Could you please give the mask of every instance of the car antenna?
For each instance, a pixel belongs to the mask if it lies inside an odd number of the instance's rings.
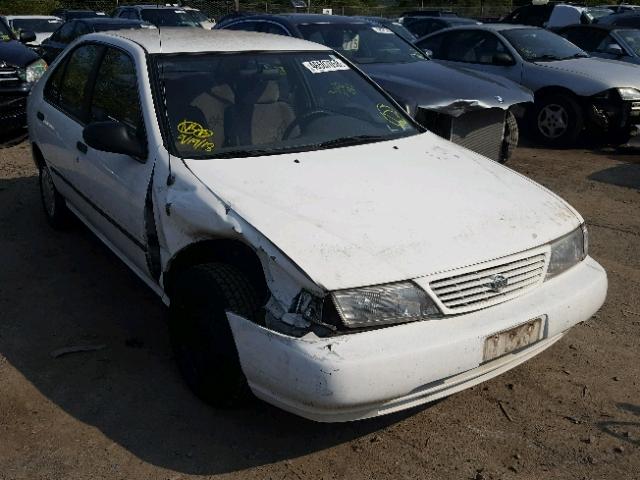
[[[164,104],[164,109],[168,127],[169,125],[169,137],[171,134],[171,130],[170,119],[168,113],[168,108],[166,98],[166,87],[164,81],[164,63],[160,59],[160,70],[161,68],[160,77],[160,83],[162,100]],[[168,159],[168,170],[169,170],[166,182],[167,186],[171,186],[175,181],[175,177],[172,173],[171,154],[167,147]],[[163,56],[162,55],[162,43],[161,26],[161,22],[159,19],[157,27],[158,28],[159,46],[159,57]],[[159,0],[156,0],[156,8],[159,8]]]

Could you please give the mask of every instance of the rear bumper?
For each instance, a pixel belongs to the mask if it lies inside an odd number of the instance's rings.
[[[589,318],[604,302],[607,289],[606,272],[592,259],[588,257],[585,261],[523,296],[496,306],[467,314],[435,320],[410,323],[367,332],[321,339],[311,334],[301,338],[288,337],[266,329],[228,312],[243,371],[254,394],[266,401],[298,415],[317,421],[330,422],[355,420],[387,414],[439,399],[489,379],[514,367],[543,351],[557,341],[572,326]],[[543,339],[527,348],[485,363],[483,357],[485,338],[540,316],[546,317]]]

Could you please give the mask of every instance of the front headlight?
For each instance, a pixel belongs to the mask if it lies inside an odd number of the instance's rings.
[[[334,291],[332,295],[336,308],[345,326],[351,328],[368,327],[372,326],[408,322],[428,318],[441,317],[440,311],[427,293],[412,282],[397,283],[346,290]]]
[[[43,76],[47,69],[47,63],[43,59],[39,59],[34,62],[26,67],[26,69],[23,69],[20,75],[21,80],[30,83],[35,83]]]
[[[622,100],[627,101],[635,101],[640,100],[640,90],[630,87],[624,87],[616,89],[618,92]]]
[[[588,232],[585,224],[582,224],[579,228],[555,241],[551,245],[551,253],[549,265],[545,280],[547,280],[567,270],[586,258],[588,251]]]

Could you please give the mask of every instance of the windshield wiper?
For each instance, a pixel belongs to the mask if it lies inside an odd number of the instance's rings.
[[[532,61],[534,62],[539,61],[557,61],[562,60],[564,59],[557,56],[549,54],[545,54],[537,57],[534,57]]]
[[[374,135],[356,135],[358,136],[346,137],[342,137],[324,142],[319,143],[311,146],[313,148],[320,149],[340,147],[346,146],[350,146],[373,142],[386,140],[387,138],[382,136]]]

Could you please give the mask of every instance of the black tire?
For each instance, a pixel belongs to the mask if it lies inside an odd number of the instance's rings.
[[[251,395],[240,365],[238,354],[225,311],[229,310],[249,319],[256,318],[260,309],[259,295],[245,274],[233,266],[220,263],[211,263],[195,266],[185,271],[176,278],[171,294],[169,325],[172,346],[178,367],[186,383],[199,398],[209,404],[220,407],[229,407],[241,403]]]
[[[507,110],[505,117],[505,123],[504,136],[501,153],[499,161],[500,163],[504,163],[512,157],[513,153],[517,147],[519,142],[519,129],[517,121],[512,112]]]
[[[584,117],[582,109],[575,99],[568,95],[562,94],[550,94],[536,100],[530,120],[532,130],[540,143],[553,148],[560,148],[574,145],[584,126]]]
[[[43,209],[48,222],[54,229],[63,230],[69,226],[70,212],[63,197],[56,189],[51,176],[51,172],[47,165],[43,165],[39,170],[39,177],[40,195]]]

